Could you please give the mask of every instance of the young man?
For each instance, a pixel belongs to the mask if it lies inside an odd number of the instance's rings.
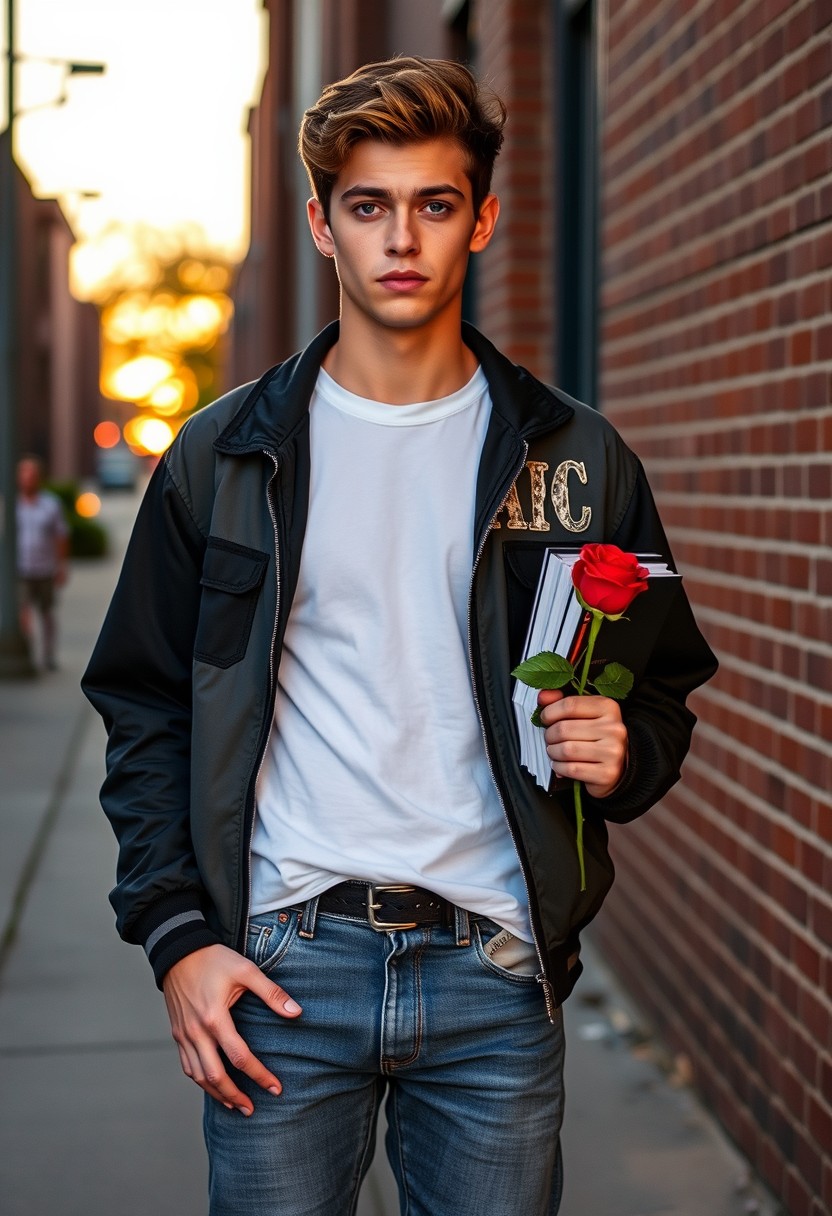
[[[56,592],[66,583],[69,548],[69,533],[60,499],[54,494],[42,489],[42,468],[40,460],[34,456],[25,456],[18,461],[17,472],[18,493],[16,511],[18,542],[17,562],[21,596],[21,630],[34,646],[35,640],[35,614],[40,618],[43,665],[49,671],[57,668],[57,633]]]
[[[626,821],[649,809],[677,779],[694,720],[684,700],[716,667],[683,596],[659,640],[649,670],[623,709],[605,698],[543,695],[546,739],[555,774],[585,782],[587,889],[580,889],[571,796],[542,791],[519,765],[509,674],[519,657],[545,546],[608,540],[633,551],[668,552],[640,465],[603,418],[514,366],[460,318],[467,257],[489,245],[500,208],[489,186],[505,114],[458,64],[403,58],[367,67],[328,89],[304,118],[300,147],[314,190],[308,214],[315,245],[336,264],[341,286],[341,316],[301,353],[192,418],[159,467],[143,504],[113,604],[85,678],[85,691],[104,717],[110,735],[103,803],[122,846],[113,901],[124,938],[143,944],[165,996],[183,1068],[204,1090],[212,1214],[350,1214],[372,1154],[378,1105],[387,1091],[388,1151],[405,1211],[433,1216],[553,1214],[559,1208],[563,1038],[560,1007],[579,975],[579,930],[595,915],[612,880],[605,820]]]

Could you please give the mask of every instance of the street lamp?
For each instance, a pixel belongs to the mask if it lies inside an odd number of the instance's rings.
[[[103,75],[106,70],[106,64],[93,62],[75,62],[56,58],[24,55],[16,55],[13,61],[17,63],[25,63],[30,62],[51,65],[63,68],[63,77],[61,83],[61,91],[58,97],[23,109],[16,109],[15,118],[45,108],[50,108],[64,105],[68,101],[67,82],[69,77],[79,75]]]
[[[0,679],[25,678],[35,674],[27,641],[20,628],[17,574],[16,495],[18,364],[18,337],[16,323],[17,283],[17,257],[16,190],[14,148],[14,121],[21,112],[16,109],[15,86],[15,65],[21,57],[15,55],[15,0],[7,0],[7,129],[0,137]],[[105,64],[48,59],[47,63],[54,63],[64,68],[64,81],[60,97],[48,105],[62,104],[66,101],[65,84],[68,77],[74,75],[101,75],[105,70]]]

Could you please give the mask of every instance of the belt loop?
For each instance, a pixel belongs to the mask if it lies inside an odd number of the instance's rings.
[[[306,902],[304,906],[299,932],[299,936],[310,940],[314,938],[317,919],[319,896],[316,896]]]
[[[455,906],[454,910],[455,916],[455,922],[456,942],[457,946],[466,946],[470,945],[470,928],[468,911],[464,908]]]

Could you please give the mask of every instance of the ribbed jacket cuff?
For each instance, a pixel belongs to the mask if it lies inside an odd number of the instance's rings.
[[[161,989],[163,979],[173,965],[189,954],[209,945],[220,944],[220,940],[207,924],[202,910],[200,893],[194,889],[165,896],[156,902],[141,915],[134,928],[134,935],[142,944],[153,971],[157,986]]]

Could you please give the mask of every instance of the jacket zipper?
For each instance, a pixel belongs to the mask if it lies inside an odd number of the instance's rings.
[[[275,610],[269,656],[268,683],[268,715],[265,737],[256,770],[250,796],[252,800],[251,818],[248,835],[247,847],[246,902],[243,915],[240,923],[245,929],[238,944],[239,952],[244,952],[250,925],[252,852],[253,835],[256,812],[256,791],[266,754],[273,726],[275,691],[274,655],[280,608],[280,572],[279,567],[280,547],[278,526],[272,498],[271,488],[279,470],[277,456],[266,448],[262,451],[272,462],[274,467],[266,488],[266,498],[273,529],[275,561]]]
[[[489,748],[487,736],[477,690],[473,645],[473,611],[474,581],[478,565],[489,534],[497,517],[502,510],[511,487],[524,466],[528,453],[529,443],[524,440],[522,458],[513,472],[507,493],[490,519],[481,537],[473,565],[469,591],[468,638],[468,649],[474,701],[482,735],[485,753],[489,769],[517,856],[526,891],[527,901],[531,914],[531,888],[522,860],[515,832],[496,775]],[[550,983],[545,974],[545,966],[533,919],[530,914],[531,929],[540,969],[537,979],[542,986],[547,1013],[550,1022],[554,1023],[557,1006]]]

